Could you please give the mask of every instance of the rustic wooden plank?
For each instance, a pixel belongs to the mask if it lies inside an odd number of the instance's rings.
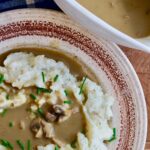
[[[121,48],[125,54],[126,54],[136,71],[138,75],[141,82],[142,86],[143,87],[146,100],[148,113],[149,115],[150,113],[150,54],[142,52],[129,48],[121,47]],[[148,128],[147,141],[145,146],[145,150],[150,150],[150,125]],[[148,124],[150,124],[150,115],[148,117]]]

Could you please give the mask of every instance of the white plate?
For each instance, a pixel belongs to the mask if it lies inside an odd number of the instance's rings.
[[[147,114],[145,101],[143,91],[141,85],[135,72],[132,66],[126,57],[118,47],[114,44],[108,42],[101,39],[96,38],[80,27],[72,21],[65,15],[57,12],[39,9],[25,9],[21,10],[17,10],[3,13],[0,14],[0,54],[11,50],[15,48],[23,48],[27,47],[53,49],[69,54],[71,56],[77,56],[77,59],[81,61],[91,68],[97,77],[103,87],[104,90],[116,97],[115,103],[113,109],[114,118],[113,119],[113,126],[117,128],[117,140],[113,142],[109,145],[109,150],[143,150],[145,144],[147,132]]]

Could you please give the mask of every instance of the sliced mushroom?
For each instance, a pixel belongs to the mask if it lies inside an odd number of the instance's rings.
[[[41,123],[41,119],[39,118],[35,118],[37,119],[32,120],[30,128],[31,128],[31,130],[35,133],[39,131],[37,130],[39,130],[41,126],[40,121]]]
[[[41,121],[43,128],[43,132],[44,130],[45,136],[46,138],[50,138],[54,137],[54,128],[52,124],[50,123],[48,123],[43,120]]]
[[[35,135],[36,138],[42,138],[43,135],[43,131],[41,126],[40,128],[36,134]]]
[[[41,138],[43,134],[42,126],[41,123],[41,119],[39,118],[35,118],[37,119],[34,119],[31,123],[30,127],[32,132],[36,133],[35,134],[36,139],[37,138]]]
[[[61,147],[64,147],[67,143],[61,141],[55,137],[52,138],[52,139],[55,144]]]
[[[45,119],[49,122],[55,122],[57,120],[57,116],[56,115],[49,112],[48,111],[45,115]]]
[[[64,116],[60,116],[58,122],[60,123],[65,121],[71,117],[71,115],[79,112],[79,108],[77,107],[74,108],[70,110],[66,110]]]
[[[58,115],[64,115],[64,110],[62,106],[60,105],[53,105],[54,114],[55,113]]]
[[[24,130],[25,128],[25,122],[24,121],[20,121],[19,126],[21,130]]]
[[[61,105],[60,105],[56,104],[58,105],[53,105],[51,110],[49,111],[51,112],[47,112],[46,111],[45,116],[46,121],[51,122],[56,122],[54,121],[62,122],[66,121],[71,115],[79,112],[79,108],[77,107],[74,108],[70,110],[64,110],[63,106]]]
[[[66,109],[65,114],[64,116],[60,116],[58,122],[60,123],[65,121],[71,117],[72,111],[73,110],[67,110]]]

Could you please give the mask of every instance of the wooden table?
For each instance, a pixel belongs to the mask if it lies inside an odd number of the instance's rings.
[[[124,52],[127,56],[134,67],[138,75],[140,80],[143,87],[146,100],[147,106],[148,114],[150,114],[150,58],[150,54],[149,54],[142,52],[138,51],[128,48],[120,47],[122,48]],[[148,128],[147,142],[146,143],[145,150],[150,150],[150,125]],[[150,115],[148,117],[148,124],[150,124]]]

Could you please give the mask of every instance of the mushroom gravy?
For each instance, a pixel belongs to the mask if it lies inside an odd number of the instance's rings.
[[[3,117],[0,114],[0,139],[4,139],[9,141],[13,145],[15,150],[19,150],[18,143],[17,145],[16,140],[21,140],[25,146],[26,148],[27,146],[27,140],[30,140],[32,144],[33,149],[36,149],[37,144],[38,145],[46,145],[52,142],[53,143],[54,142],[49,139],[44,137],[39,139],[35,138],[30,128],[30,123],[31,125],[32,120],[29,116],[29,108],[30,102],[22,106],[12,109],[8,109],[6,113]],[[60,52],[52,51],[44,49],[23,48],[25,49],[18,49],[10,51],[1,55],[0,58],[0,65],[3,65],[3,62],[6,57],[11,53],[22,51],[25,52],[31,52],[37,55],[43,54],[47,57],[64,62],[69,68],[73,74],[77,76],[79,78],[81,78],[86,75],[94,80],[97,79],[87,67],[85,70],[85,66],[81,64],[77,61],[76,57],[72,58]],[[76,135],[78,132],[82,132],[85,125],[84,122],[84,115],[82,114],[82,110],[79,104],[75,101],[73,96],[71,95],[70,97],[73,102],[73,106],[71,107],[77,107],[79,108],[79,112],[74,114],[67,120],[61,123],[54,123],[54,128],[58,139],[66,143],[70,143],[74,141],[76,139]],[[34,88],[28,88],[27,93],[28,94],[34,91]],[[43,110],[46,110],[48,106],[43,106]],[[20,125],[21,121],[24,125],[24,127],[20,127]]]
[[[119,30],[135,38],[145,37],[146,36],[150,35],[150,1],[148,0],[76,0],[96,15],[111,25],[115,27]]]
[[[1,55],[0,76],[0,123],[0,149],[3,150],[20,150],[30,149],[37,150],[81,150],[95,150],[96,147],[103,150],[107,150],[107,143],[113,142],[117,137],[116,130],[117,130],[115,126],[111,124],[113,117],[112,107],[115,99],[111,94],[104,90],[97,80],[97,78],[86,65],[75,56],[73,56],[68,53],[63,54],[63,53],[50,50],[27,48],[25,49],[20,49],[8,52],[2,55]]]

